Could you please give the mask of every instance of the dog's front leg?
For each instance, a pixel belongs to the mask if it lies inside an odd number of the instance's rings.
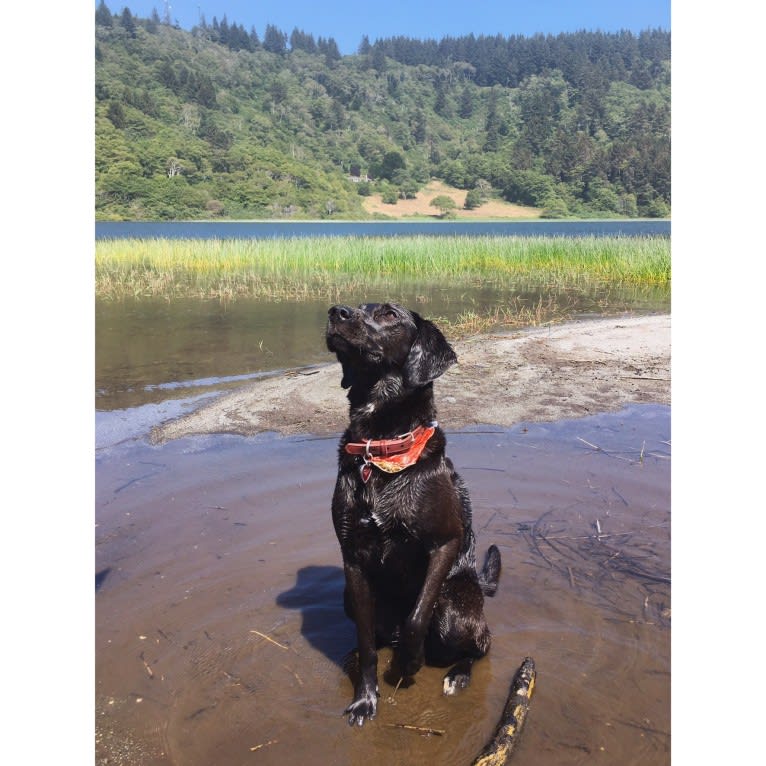
[[[424,664],[424,641],[442,585],[456,558],[459,548],[459,539],[452,539],[431,551],[424,583],[414,608],[406,621],[402,635],[399,659],[402,675],[406,677],[414,675]]]
[[[367,718],[374,719],[377,708],[378,687],[377,678],[377,655],[375,641],[375,609],[374,598],[368,580],[358,566],[348,563],[344,565],[347,594],[357,631],[359,666],[359,677],[356,683],[354,699],[344,712],[348,715],[348,724],[361,726]]]

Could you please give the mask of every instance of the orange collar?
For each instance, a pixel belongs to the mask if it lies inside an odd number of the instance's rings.
[[[435,422],[427,427],[419,426],[412,431],[393,439],[381,440],[370,440],[356,443],[350,442],[345,445],[345,451],[349,454],[362,455],[364,460],[361,469],[361,478],[366,484],[372,472],[372,465],[387,473],[397,473],[417,462],[426,444],[434,433],[438,424]]]

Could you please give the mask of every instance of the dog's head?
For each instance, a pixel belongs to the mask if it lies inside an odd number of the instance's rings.
[[[326,336],[327,348],[336,354],[343,367],[342,387],[348,388],[361,379],[377,378],[390,373],[400,373],[406,387],[416,388],[425,385],[441,375],[457,360],[455,353],[438,328],[431,322],[422,318],[416,313],[394,303],[367,303],[355,308],[338,304],[329,309]]]

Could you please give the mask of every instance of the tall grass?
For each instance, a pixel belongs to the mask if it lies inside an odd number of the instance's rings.
[[[507,286],[517,282],[564,285],[596,282],[653,285],[668,285],[671,277],[670,241],[666,238],[438,237],[306,238],[262,240],[101,240],[96,243],[96,295],[108,299],[148,296],[195,296],[228,299],[245,296],[293,299],[324,297],[387,283],[422,282],[454,285],[484,283]]]

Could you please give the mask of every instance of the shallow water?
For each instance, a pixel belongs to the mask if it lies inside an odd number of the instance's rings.
[[[298,302],[240,298],[230,303],[197,299],[146,299],[115,302],[99,300],[96,304],[96,408],[102,412],[162,402],[171,397],[181,398],[239,383],[264,372],[335,360],[324,348],[324,330],[330,297]],[[462,312],[480,312],[497,307],[519,304],[532,309],[540,301],[554,300],[563,312],[579,317],[626,311],[639,312],[669,311],[670,288],[590,285],[567,289],[532,286],[501,289],[490,285],[470,285],[453,288],[441,285],[408,285],[397,287],[387,282],[380,295],[345,295],[343,301],[355,305],[372,299],[394,299],[430,318],[443,317],[454,321]]]
[[[490,735],[500,714],[512,675],[525,654],[535,657],[539,677],[517,762],[548,765],[592,763],[667,764],[670,760],[670,408],[643,404],[616,413],[551,424],[521,424],[509,430],[477,429],[448,433],[448,451],[471,491],[480,557],[491,542],[499,545],[504,564],[497,596],[487,600],[486,611],[494,639],[490,655],[476,665],[471,686],[453,699],[441,696],[441,669],[423,668],[412,687],[397,692],[382,678],[391,653],[380,653],[381,702],[377,719],[360,729],[350,729],[341,715],[353,692],[343,661],[354,645],[354,630],[342,611],[343,576],[328,508],[335,475],[335,438],[198,437],[151,448],[139,441],[97,451],[96,725],[98,762],[131,764],[356,764],[469,763]],[[390,725],[400,723],[445,730],[445,735],[425,737]]]

